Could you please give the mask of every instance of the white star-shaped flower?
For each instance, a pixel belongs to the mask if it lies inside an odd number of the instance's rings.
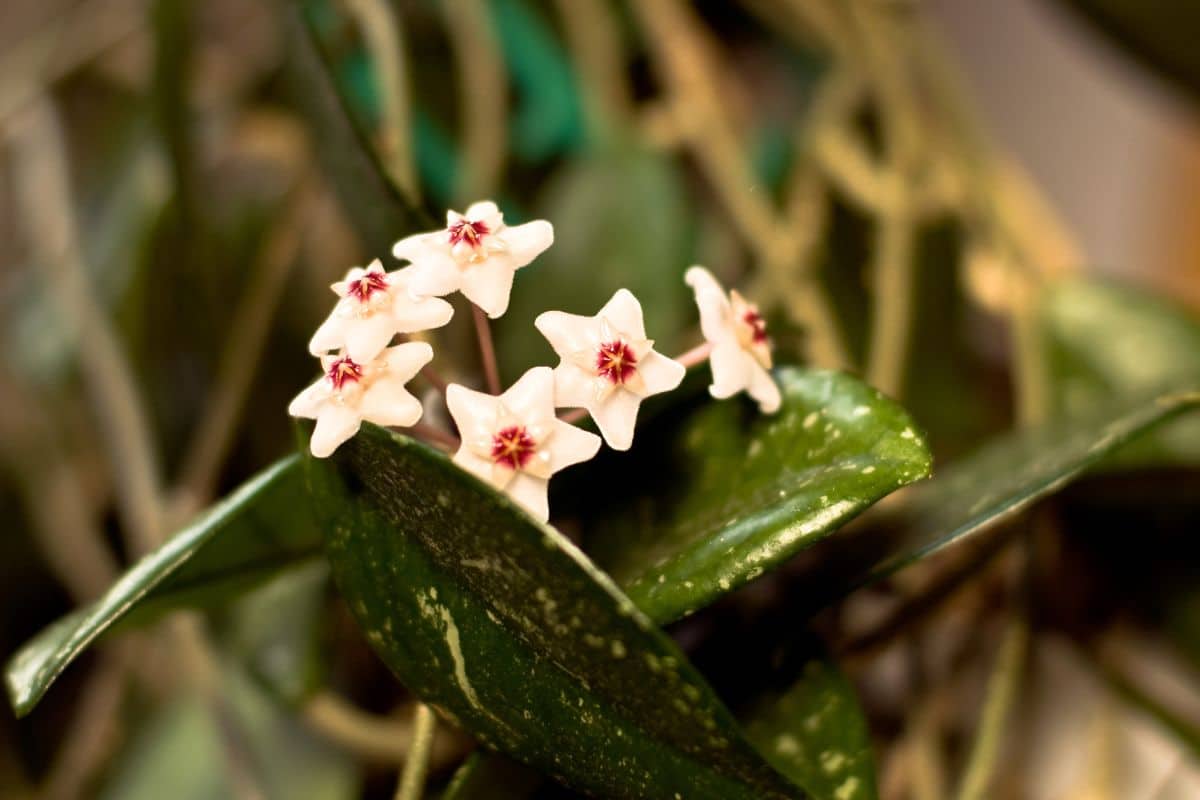
[[[781,393],[769,371],[772,365],[770,342],[766,333],[766,325],[756,306],[748,302],[735,290],[727,294],[709,271],[694,265],[685,274],[685,282],[693,288],[699,311],[703,337],[713,346],[709,358],[713,376],[710,392],[713,397],[723,399],[745,390],[757,401],[763,413],[774,413],[781,406]]]
[[[453,314],[452,305],[438,298],[413,299],[410,295],[411,269],[386,273],[377,258],[365,269],[356,267],[350,270],[343,280],[331,285],[331,289],[341,298],[330,315],[316,331],[309,344],[310,353],[320,355],[345,348],[351,358],[360,363],[369,362],[385,348],[395,335],[415,332],[440,327],[448,323]]]
[[[386,426],[413,426],[422,416],[422,405],[406,388],[406,384],[434,357],[431,345],[421,342],[409,342],[387,348],[371,361],[364,363],[355,362],[348,353],[321,356],[321,363],[326,375],[295,397],[287,409],[292,416],[315,419],[316,423],[310,443],[311,454],[319,458],[328,457],[341,444],[356,434],[364,420]]]
[[[544,522],[549,518],[547,491],[550,476],[568,466],[591,459],[600,449],[600,437],[556,418],[554,408],[554,374],[548,366],[529,369],[512,387],[498,397],[471,390],[454,383],[447,388],[446,403],[460,433],[462,443],[454,458],[455,463],[485,481],[509,494],[539,520]]]
[[[515,271],[527,265],[554,242],[553,226],[543,219],[511,227],[503,225],[503,216],[494,202],[486,201],[471,205],[464,216],[450,210],[447,215],[447,227],[442,230],[410,236],[395,243],[392,253],[398,259],[411,261],[415,273],[409,289],[415,297],[445,295],[458,291],[493,318],[503,315],[508,307]]]
[[[642,309],[632,292],[621,288],[592,318],[555,311],[544,312],[535,321],[536,327],[548,340],[562,360],[555,370],[555,403],[561,407],[583,407],[591,414],[609,447],[627,451],[632,443],[638,408],[643,398],[677,388],[686,371],[684,366],[652,349],[653,342],[646,338]]]

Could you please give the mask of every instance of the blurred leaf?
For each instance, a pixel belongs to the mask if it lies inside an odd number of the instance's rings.
[[[329,580],[329,565],[320,560],[288,571],[247,595],[228,610],[233,625],[229,637],[232,650],[253,676],[265,685],[275,696],[293,706],[319,688],[324,677],[320,655],[321,615],[325,608],[325,595]]]
[[[1040,499],[1052,495],[1119,448],[1163,422],[1200,405],[1200,383],[1190,382],[1177,388],[1119,400],[1083,418],[1056,421],[1036,429],[1003,435],[976,453],[945,468],[934,479],[911,489],[904,498],[907,502],[895,513],[883,512],[816,547],[796,577],[814,604],[824,604],[983,530],[1010,519]]]
[[[541,774],[519,763],[494,753],[475,752],[458,769],[442,797],[442,800],[521,800],[534,797],[538,789],[545,781]]]
[[[776,375],[786,400],[777,415],[763,416],[749,403],[704,401],[690,408],[674,409],[668,422],[645,427],[631,453],[607,458],[612,479],[579,470],[578,481],[588,487],[620,480],[621,502],[590,508],[586,521],[588,547],[647,615],[661,624],[687,614],[776,567],[829,534],[892,491],[929,475],[931,460],[924,440],[903,408],[852,376],[830,371],[781,368]]]
[[[507,499],[457,467],[440,452],[374,427],[366,427],[328,462],[310,461],[317,506],[327,512],[327,549],[339,587],[372,646],[409,689],[490,748],[502,750],[577,789],[608,797],[775,798],[804,796],[765,764],[741,735],[734,720],[675,645],[559,532],[534,522]]]
[[[10,701],[19,717],[29,712],[68,665],[105,632],[134,613],[147,616],[178,607],[228,599],[292,564],[319,553],[321,538],[304,497],[303,474],[296,456],[277,462],[243,485],[135,565],[99,600],[54,623],[13,655],[6,665],[5,679]]]
[[[339,89],[312,23],[304,12],[298,8],[292,11],[288,26],[290,51],[286,66],[292,92],[312,127],[314,150],[346,210],[348,219],[360,234],[369,253],[388,253],[394,241],[420,228],[438,227],[429,214],[407,202],[389,178],[367,135],[355,119]]]
[[[1200,7],[1193,2],[1177,0],[1063,0],[1079,10],[1109,36],[1113,42],[1193,93],[1200,92],[1200,50],[1196,46],[1196,34],[1200,29]]]
[[[497,332],[503,364],[514,375],[550,359],[554,352],[532,324],[537,315],[549,309],[592,315],[622,286],[633,292],[643,304],[648,324],[648,335],[669,351],[672,335],[694,324],[691,299],[682,277],[687,262],[689,243],[689,206],[679,172],[670,161],[638,149],[613,149],[565,165],[548,184],[536,203],[534,216],[553,220],[556,244],[518,276],[510,307]]]
[[[1088,281],[1071,281],[1047,291],[1042,308],[1056,406],[1060,413],[1076,417],[1110,401],[1111,396],[1145,391],[1184,376],[1200,376],[1200,321],[1166,300],[1129,288]],[[1187,418],[1166,426],[1116,454],[1116,462],[1123,465],[1153,463],[1200,464],[1200,418]]]
[[[506,62],[517,90],[516,107],[511,126],[511,144],[515,155],[524,160],[538,162],[581,144],[584,132],[582,105],[567,56],[545,20],[524,0],[492,0],[491,10]]]
[[[873,800],[878,797],[873,751],[869,730],[853,686],[827,655],[810,658],[804,667],[801,678],[780,696],[764,699],[746,726],[747,734],[765,756],[778,770],[798,784],[807,787],[816,797]]]
[[[99,796],[103,800],[160,800],[168,791],[173,800],[221,800],[241,795],[230,777],[226,739],[231,733],[223,729],[211,704],[195,694],[184,694],[153,714],[120,759]],[[347,800],[359,796],[359,778],[352,759],[299,728],[294,720],[234,669],[227,667],[223,673],[222,695],[232,708],[229,723],[236,726],[237,746],[245,746],[246,767],[267,797],[294,800]]]

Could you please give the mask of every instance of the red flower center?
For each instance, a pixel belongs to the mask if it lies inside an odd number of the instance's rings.
[[[335,390],[340,391],[346,383],[354,384],[360,381],[363,376],[363,368],[347,356],[333,362],[330,367],[327,376],[332,383]]]
[[[479,221],[472,221],[462,218],[452,224],[449,228],[449,239],[451,246],[457,245],[461,242],[465,242],[473,248],[478,249],[482,244],[482,239],[491,232],[486,223]]]
[[[493,436],[491,456],[494,463],[508,467],[514,470],[521,468],[532,458],[537,448],[537,444],[523,426],[511,426],[503,429]]]
[[[743,315],[742,320],[751,330],[752,341],[756,344],[761,344],[767,341],[766,323],[761,314],[755,309],[747,309]]]
[[[348,294],[360,302],[366,303],[376,291],[386,292],[388,285],[385,273],[371,270],[365,273],[358,279],[350,282],[347,290]]]
[[[637,358],[632,349],[620,339],[601,344],[597,352],[596,365],[597,374],[608,379],[613,384],[624,384],[636,372]]]

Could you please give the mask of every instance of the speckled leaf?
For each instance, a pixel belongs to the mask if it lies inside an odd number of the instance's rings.
[[[149,615],[169,609],[231,596],[257,584],[284,567],[320,553],[321,538],[304,498],[302,472],[298,458],[293,455],[269,467],[171,538],[168,542],[134,566],[100,599],[54,623],[19,650],[6,664],[6,686],[12,706],[19,716],[30,712],[51,684],[79,654],[113,626],[135,613]]]
[[[778,770],[819,797],[840,800],[875,800],[878,796],[873,752],[869,730],[853,686],[833,662],[823,655],[812,657],[804,666],[801,678],[781,695],[763,700],[746,726],[747,735]]]
[[[1144,391],[1184,376],[1200,376],[1200,321],[1170,301],[1123,286],[1079,280],[1062,283],[1046,293],[1041,306],[1056,409],[1059,413],[1076,417],[1108,402],[1113,395]],[[1115,454],[1114,465],[1177,464],[1200,464],[1200,418],[1187,417],[1164,427]]]
[[[560,533],[531,519],[513,504],[423,444],[368,426],[328,461],[311,461],[311,485],[328,530],[327,548],[337,584],[372,646],[408,688],[490,748],[501,750],[579,790],[606,797],[781,798],[805,796],[765,763],[741,734],[733,718],[675,645]]]
[[[645,613],[661,624],[679,618],[783,563],[832,532],[895,489],[928,476],[932,459],[922,436],[904,409],[852,376],[832,371],[787,368],[776,371],[785,399],[779,414],[764,417],[749,403],[703,401],[673,414],[672,420],[644,428],[633,451],[606,458],[614,479],[624,488],[621,502],[589,507],[587,547]],[[588,474],[589,484],[612,485]]]
[[[799,584],[806,585],[814,605],[825,603],[978,532],[1014,517],[1038,500],[1056,492],[1122,446],[1181,413],[1200,406],[1200,383],[1186,383],[1172,389],[1120,399],[1084,418],[1057,421],[1041,428],[1004,435],[979,451],[947,467],[932,480],[910,490],[896,512],[883,511],[813,549],[795,578]]]

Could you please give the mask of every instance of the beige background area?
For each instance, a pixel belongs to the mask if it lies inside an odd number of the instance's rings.
[[[1053,0],[929,0],[924,4],[948,40],[986,124],[999,144],[1022,162],[1079,237],[1090,262],[1102,273],[1149,281],[1200,307],[1200,132],[1200,105],[1126,57],[1113,43]]]

